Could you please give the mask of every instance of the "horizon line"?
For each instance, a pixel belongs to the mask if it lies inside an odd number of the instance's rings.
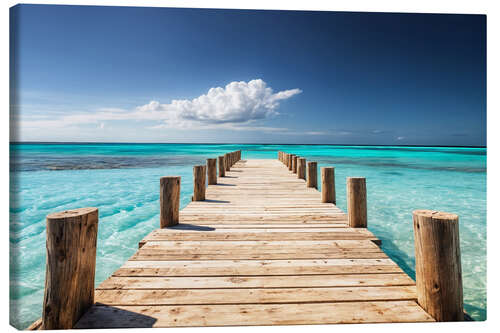
[[[313,146],[317,146],[321,145],[328,146],[367,146],[398,147],[439,147],[443,148],[447,147],[452,148],[487,148],[487,146],[475,145],[411,145],[409,144],[405,145],[387,144],[347,144],[349,143],[341,144],[319,143],[303,143],[305,144],[297,143],[224,143],[212,142],[208,143],[206,142],[202,143],[192,142],[109,142],[75,141],[10,141],[9,144],[158,144],[171,144],[194,145],[270,145]]]

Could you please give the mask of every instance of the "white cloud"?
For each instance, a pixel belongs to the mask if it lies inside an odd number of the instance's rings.
[[[146,119],[163,120],[170,125],[185,125],[190,122],[206,124],[222,124],[226,123],[241,124],[278,115],[276,110],[279,106],[279,102],[302,92],[300,89],[294,89],[281,91],[276,93],[261,79],[257,79],[246,82],[231,82],[223,88],[222,87],[210,88],[207,93],[191,100],[173,100],[168,104],[161,104],[157,101],[152,101],[148,104],[137,107],[136,110],[140,113],[136,115]]]
[[[285,132],[289,129],[284,128],[268,127],[256,124],[257,120],[264,120],[277,115],[280,102],[302,92],[299,88],[281,91],[274,93],[272,88],[268,86],[261,78],[247,82],[232,82],[223,87],[210,88],[207,93],[193,99],[173,100],[167,104],[162,104],[158,101],[152,101],[147,104],[128,110],[116,108],[99,108],[92,112],[78,112],[62,114],[53,114],[49,116],[30,116],[15,120],[19,125],[22,131],[35,132],[41,129],[46,130],[56,130],[74,131],[81,129],[83,125],[93,124],[101,129],[108,128],[108,124],[117,121],[149,121],[144,128],[149,129],[171,128],[176,129],[220,129],[254,131],[271,132]]]
[[[404,140],[406,138],[403,136],[399,136],[395,139],[399,141],[401,140]]]

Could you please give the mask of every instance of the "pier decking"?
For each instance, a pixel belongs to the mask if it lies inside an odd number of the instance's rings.
[[[239,160],[218,181],[218,185],[208,185],[205,201],[193,201],[180,211],[179,226],[154,230],[140,242],[138,251],[119,269],[97,287],[95,294],[95,303],[76,324],[76,328],[158,327],[191,326],[263,325],[353,323],[405,322],[435,321],[418,303],[415,282],[400,269],[378,246],[379,241],[367,228],[349,228],[347,215],[332,203],[321,203],[321,192],[309,187],[278,160]]]

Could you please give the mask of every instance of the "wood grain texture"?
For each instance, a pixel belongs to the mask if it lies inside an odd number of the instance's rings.
[[[336,204],[335,182],[335,178],[334,167],[322,167],[321,170],[322,187],[321,190],[321,202],[326,203],[331,203]]]
[[[318,188],[317,181],[317,162],[307,162],[307,187],[316,189]]]
[[[206,188],[206,166],[204,165],[200,165],[198,166],[194,166],[193,169],[193,201],[200,201],[205,200]]]
[[[179,223],[179,210],[180,194],[180,190],[181,176],[173,176],[171,177],[164,177],[160,178],[160,228],[175,226]]]
[[[208,185],[213,185],[217,184],[217,159],[215,158],[209,158],[206,163],[207,171],[207,175]]]
[[[42,312],[42,329],[48,330],[53,329],[71,329],[79,319],[94,303],[94,288],[98,218],[98,209],[90,207],[60,212],[48,215],[46,221],[47,227],[46,231],[47,237],[46,245],[47,253],[46,266],[45,289]]]
[[[373,323],[410,322],[433,322],[432,318],[413,301],[388,301],[386,302],[335,302],[315,303],[263,304],[229,305],[191,305],[169,306],[120,306],[96,305],[81,319],[76,328],[132,328],[149,327],[222,326],[287,325],[322,324]]]
[[[416,273],[418,303],[437,321],[464,321],[461,263],[458,215],[428,210],[415,210],[413,214],[415,245]]]
[[[347,180],[347,191],[346,189],[347,196],[348,216],[349,226],[353,228],[367,228],[367,201],[366,186],[366,182],[365,178],[359,177],[348,177]]]

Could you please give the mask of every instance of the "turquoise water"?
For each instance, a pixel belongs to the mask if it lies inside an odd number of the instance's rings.
[[[159,177],[167,175],[181,175],[181,208],[188,204],[192,190],[192,165],[205,163],[206,158],[214,157],[233,150],[242,149],[242,158],[276,158],[278,150],[296,154],[318,162],[319,166],[336,166],[337,205],[346,211],[345,182],[347,176],[364,176],[367,180],[369,229],[382,240],[382,247],[410,276],[414,277],[414,254],[411,212],[416,209],[431,209],[452,212],[460,215],[460,234],[465,305],[467,311],[477,320],[486,320],[486,148],[451,148],[303,145],[209,145],[187,144],[11,144],[10,265],[10,283],[11,323],[18,328],[24,328],[41,316],[45,271],[45,217],[48,213],[80,207],[94,206],[99,208],[99,223],[96,285],[104,280],[136,251],[138,241],[159,225]]]

